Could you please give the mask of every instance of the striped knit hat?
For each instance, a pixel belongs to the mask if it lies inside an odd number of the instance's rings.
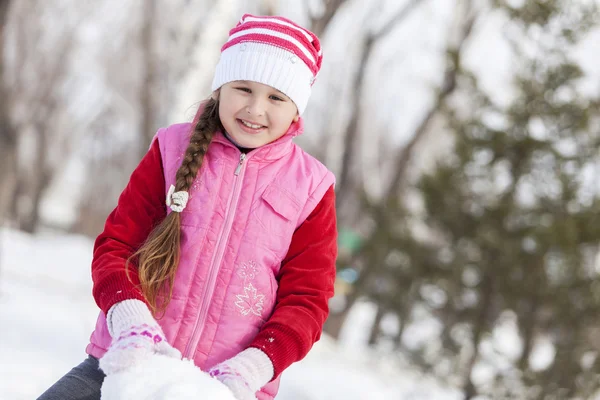
[[[212,85],[213,91],[219,88],[226,83],[238,80],[254,81],[268,85],[280,91],[289,97],[296,105],[300,114],[305,110],[313,85],[322,63],[322,53],[319,39],[311,32],[301,27],[288,19],[280,17],[264,17],[245,14],[235,27],[230,31],[230,35],[228,40],[221,49],[221,56],[217,65]]]

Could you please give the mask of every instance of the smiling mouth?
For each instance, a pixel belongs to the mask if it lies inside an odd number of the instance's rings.
[[[238,120],[243,124],[243,125],[252,129],[260,129],[266,127],[264,126],[259,124],[255,124],[245,120],[241,119]]]

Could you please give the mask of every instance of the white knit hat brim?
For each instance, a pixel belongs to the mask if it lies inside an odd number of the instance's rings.
[[[214,74],[212,86],[213,91],[230,82],[241,80],[253,81],[268,85],[280,91],[290,98],[297,106],[299,114],[303,113],[310,97],[312,84],[314,80],[313,73],[301,59],[293,53],[285,49],[267,44],[252,42],[241,42],[226,49],[222,52]]]

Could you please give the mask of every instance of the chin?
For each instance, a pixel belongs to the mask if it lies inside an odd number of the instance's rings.
[[[249,139],[244,137],[236,137],[232,136],[232,138],[240,147],[253,149],[261,146],[262,145],[262,141],[258,141]]]

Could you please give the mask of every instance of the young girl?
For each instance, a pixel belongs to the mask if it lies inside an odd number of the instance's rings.
[[[302,359],[320,336],[334,287],[337,232],[334,203],[334,176],[320,162],[305,153],[291,140],[303,131],[302,115],[322,61],[320,42],[313,33],[284,18],[247,15],[231,30],[214,75],[211,98],[200,107],[193,123],[178,124],[159,130],[150,148],[134,172],[95,244],[92,265],[93,295],[101,311],[87,351],[90,356],[42,395],[39,399],[99,399],[103,378],[145,361],[148,355],[162,354],[193,359],[196,365],[229,387],[237,399],[272,399],[276,395],[281,373],[293,363]]]

